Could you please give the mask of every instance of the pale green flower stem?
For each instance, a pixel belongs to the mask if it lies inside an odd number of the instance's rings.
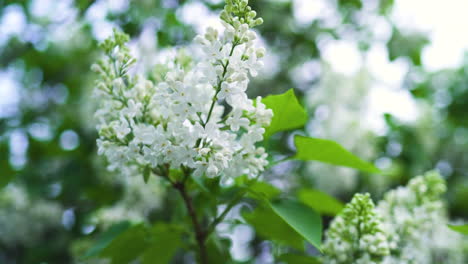
[[[222,76],[219,81],[216,88],[216,92],[212,100],[212,105],[211,103],[210,109],[208,113],[206,121],[201,125],[205,128],[210,119],[214,108],[214,106],[217,100],[217,96],[221,89],[221,86],[224,80],[225,76],[227,72],[227,68],[229,65],[229,60],[229,58],[224,66],[223,64],[223,71]],[[228,58],[232,57],[233,52],[235,48],[238,44],[239,43],[235,42],[232,47]]]

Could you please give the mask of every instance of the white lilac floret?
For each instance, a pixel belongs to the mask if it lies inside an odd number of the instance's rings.
[[[224,30],[220,32],[212,28],[208,28],[205,34],[196,37],[195,41],[202,51],[201,57],[191,57],[182,51],[166,64],[156,66],[157,77],[151,81],[141,75],[131,75],[127,72],[135,62],[125,44],[128,40],[127,35],[117,32],[101,45],[107,56],[92,67],[100,76],[96,89],[96,94],[101,102],[101,106],[97,112],[99,138],[97,142],[100,154],[107,156],[110,170],[116,170],[127,175],[136,175],[149,170],[157,174],[169,169],[183,170],[197,176],[214,176],[233,177],[244,175],[254,177],[263,171],[267,163],[267,155],[262,147],[256,146],[263,140],[264,128],[269,124],[273,114],[258,98],[254,101],[248,98],[246,92],[250,77],[257,74],[262,65],[260,59],[264,56],[265,50],[255,45],[256,35],[252,28],[262,22],[250,8],[246,0],[230,0],[221,14]],[[229,106],[224,108],[223,102]]]

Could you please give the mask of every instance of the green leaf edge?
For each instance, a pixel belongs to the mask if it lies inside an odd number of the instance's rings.
[[[345,204],[336,198],[329,194],[318,189],[304,188],[303,188],[298,191],[297,192],[297,196],[298,200],[302,202],[305,205],[311,208],[321,215],[334,216],[338,214],[345,206]],[[309,193],[310,192],[316,192],[323,196],[327,197],[328,201],[332,203],[333,203],[333,207],[335,207],[338,209],[335,211],[329,210],[325,211],[319,210],[306,201],[305,196],[305,195]]]
[[[447,225],[450,229],[454,231],[464,235],[468,235],[468,224],[462,225],[449,225],[451,224]]]
[[[90,258],[98,256],[103,250],[111,244],[113,240],[121,234],[123,233],[130,228],[135,225],[135,224],[128,221],[124,221],[116,224],[112,226],[107,230],[101,234],[91,248],[88,249],[81,259],[83,260],[90,259]]]
[[[277,211],[273,205],[274,202],[270,201],[269,200],[268,204],[275,213],[286,223],[302,237],[308,242],[312,244],[315,247],[321,252],[322,252],[321,246],[322,238],[321,238],[317,246],[317,243],[314,241],[309,240],[308,238],[301,234],[301,233],[297,228],[292,225],[280,214]],[[289,199],[291,201],[295,202],[304,206],[308,208],[317,214],[319,218],[320,230],[321,235],[323,236],[323,222],[321,218],[321,215],[314,210],[308,206],[300,202],[295,200]]]
[[[315,140],[329,143],[334,145],[345,153],[352,156],[357,161],[363,166],[352,166],[340,163],[337,163],[324,160],[316,159],[305,159],[298,157],[299,151],[296,151],[295,155],[289,158],[289,159],[293,159],[305,161],[318,161],[324,163],[345,167],[357,169],[365,172],[374,173],[381,173],[381,171],[372,164],[368,162],[363,160],[346,149],[335,141],[325,139],[308,137],[299,135],[294,136],[294,143],[297,149],[297,141],[301,139],[311,139]]]
[[[299,109],[298,109],[301,113],[299,118],[301,118],[300,123],[302,124],[292,127],[291,127],[285,130],[280,130],[272,132],[269,132],[269,128],[272,126],[265,127],[264,139],[266,140],[272,136],[273,135],[279,132],[292,130],[300,128],[304,126],[307,122],[308,117],[307,112],[303,106],[300,103],[296,96],[293,88],[292,88],[281,94],[277,94],[269,95],[262,99],[262,101],[269,110],[270,108],[273,112],[273,115],[278,114],[274,112],[274,111],[270,106],[269,108],[270,103],[268,102],[273,99],[271,98],[285,96],[290,96],[292,100],[291,104],[292,103],[299,106]],[[272,122],[275,117],[273,116]]]

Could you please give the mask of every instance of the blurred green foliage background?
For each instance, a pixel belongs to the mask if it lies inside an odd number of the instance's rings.
[[[216,0],[197,1],[171,0],[108,1],[74,0],[0,0],[0,187],[0,263],[79,263],[78,258],[90,244],[90,240],[112,223],[127,219],[138,219],[146,221],[167,220],[177,200],[156,183],[145,185],[139,180],[117,179],[106,171],[104,162],[96,153],[93,115],[94,105],[91,92],[94,76],[89,67],[99,56],[97,44],[111,33],[113,27],[120,28],[133,37],[132,45],[143,67],[150,68],[155,54],[169,47],[187,44],[208,25],[212,24],[224,3]],[[265,21],[258,29],[269,55],[265,58],[265,71],[250,84],[250,96],[276,94],[293,87],[311,117],[305,130],[298,133],[336,140],[360,156],[374,163],[384,171],[383,175],[367,175],[347,169],[312,163],[287,162],[266,172],[265,179],[286,190],[295,190],[301,187],[316,187],[347,203],[354,192],[369,191],[376,200],[388,189],[405,183],[412,177],[434,168],[438,169],[448,182],[447,200],[452,219],[468,219],[468,91],[468,59],[452,67],[435,69],[425,64],[423,52],[433,41],[428,31],[405,27],[395,14],[396,3],[392,0],[347,0],[323,1],[255,0],[250,4]],[[253,250],[231,249],[232,254],[243,261],[262,258],[262,246],[256,238],[249,242]],[[291,152],[291,134],[275,135],[269,147],[273,153]]]

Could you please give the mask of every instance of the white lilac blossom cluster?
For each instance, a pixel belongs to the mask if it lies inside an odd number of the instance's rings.
[[[257,143],[263,140],[264,128],[269,124],[273,114],[271,110],[265,108],[259,97],[255,100],[249,99],[246,94],[250,76],[255,76],[263,64],[258,60],[264,56],[265,50],[255,46],[256,35],[252,28],[263,22],[250,7],[247,0],[228,0],[220,16],[225,29],[221,33],[211,27],[207,29],[206,34],[196,37],[195,41],[200,48],[202,56],[198,57],[191,57],[185,54],[175,56],[173,60],[166,64],[157,66],[159,77],[151,80],[139,75],[129,75],[128,70],[135,62],[125,44],[128,40],[128,36],[117,32],[101,45],[107,56],[92,67],[100,76],[95,92],[101,102],[101,107],[96,113],[98,121],[98,153],[107,156],[110,170],[115,170],[127,175],[150,173],[160,174],[171,169],[180,170],[198,177],[204,175],[208,177],[222,176],[223,178],[244,175],[255,177],[267,166],[267,155],[263,147],[258,147]]]
[[[391,256],[387,257],[383,263],[389,264],[420,263],[465,263],[462,248],[466,242],[462,236],[449,230],[446,226],[448,219],[445,206],[441,199],[441,195],[446,191],[446,186],[444,181],[437,172],[431,171],[422,176],[419,176],[411,180],[406,187],[400,187],[387,193],[384,198],[379,204],[377,208],[380,215],[385,219],[384,226],[385,230],[390,234],[389,239],[391,247]],[[453,248],[445,248],[439,244],[447,242],[449,239],[456,244]],[[439,259],[442,255],[444,259]]]
[[[325,254],[324,263],[354,263],[411,264],[418,264],[422,263],[433,264],[439,263],[456,264],[467,263],[468,259],[467,250],[468,241],[465,237],[452,231],[447,228],[448,219],[445,206],[441,199],[441,195],[446,191],[446,186],[444,181],[438,173],[431,171],[422,176],[415,177],[405,186],[389,191],[375,209],[371,199],[369,195],[356,194],[352,201],[346,206],[342,213],[335,218],[326,234],[326,239],[323,250]]]
[[[356,194],[339,215],[334,219],[326,233],[326,239],[323,248],[324,256],[324,263],[333,264],[343,264],[354,263],[358,264],[371,263],[380,263],[383,258],[388,255],[390,251],[388,241],[388,235],[383,231],[382,220],[376,212],[374,204],[369,194]]]

